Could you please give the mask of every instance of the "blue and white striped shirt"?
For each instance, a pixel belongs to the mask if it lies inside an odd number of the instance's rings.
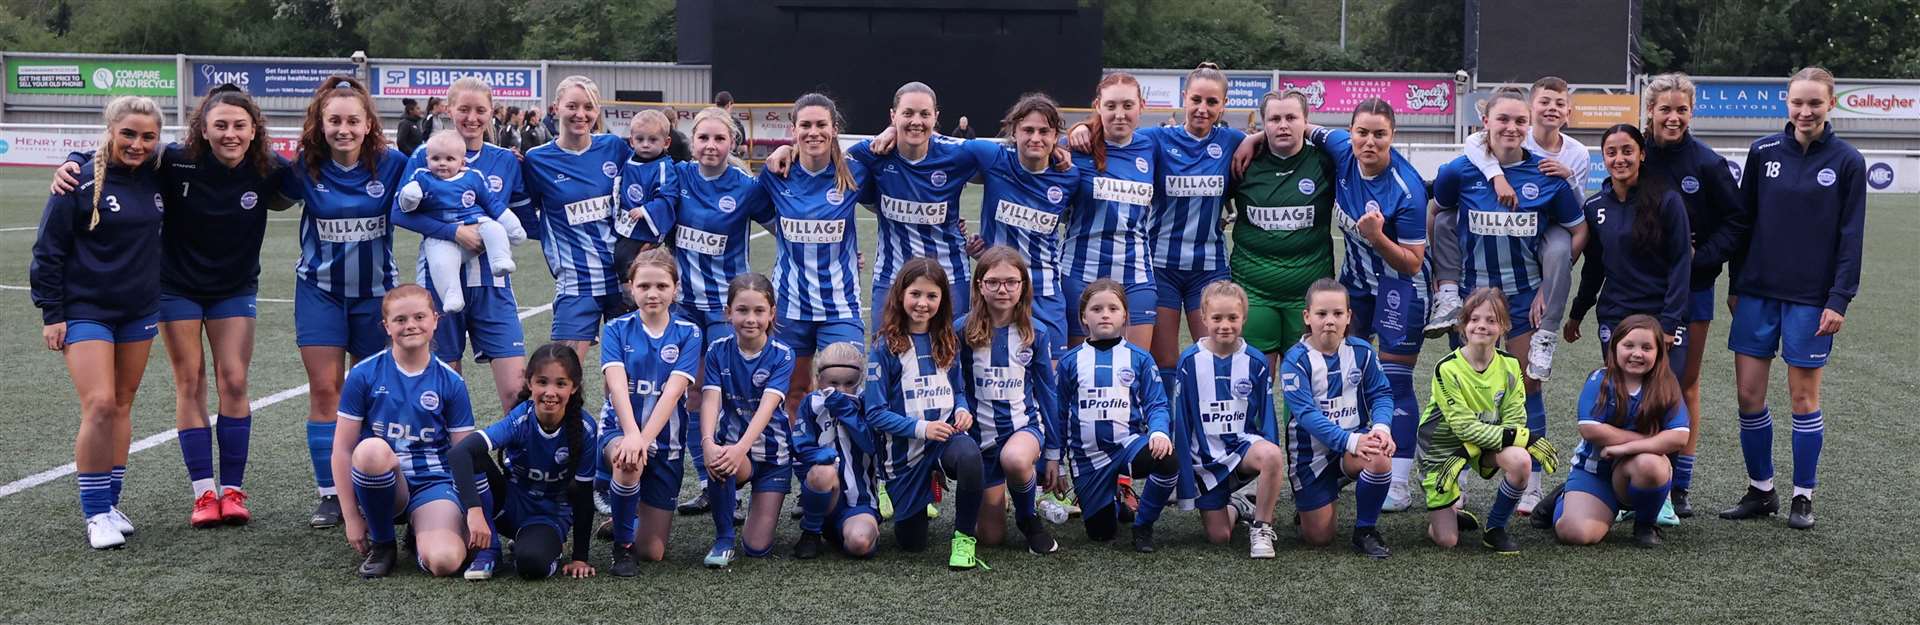
[[[783,405],[793,375],[795,355],[789,347],[775,339],[768,339],[759,351],[750,355],[741,352],[736,336],[730,335],[716,340],[707,348],[704,360],[704,390],[715,390],[722,393],[714,440],[722,445],[733,445],[743,436],[768,393],[776,394],[774,412],[750,452],[751,460],[785,466],[791,459],[790,421]]]
[[[579,152],[563,149],[556,140],[526,151],[523,162],[523,178],[527,194],[538,208],[546,236],[543,242],[543,251],[555,281],[556,295],[579,296],[601,296],[618,292],[618,278],[613,271],[614,222],[613,217],[613,185],[621,164],[631,157],[631,148],[620,138],[610,134],[593,135],[589,147]]]
[[[1191,464],[1204,489],[1212,489],[1227,481],[1240,464],[1257,438],[1275,442],[1280,433],[1272,402],[1271,377],[1264,354],[1241,340],[1240,349],[1223,358],[1207,348],[1209,338],[1204,338],[1186,349],[1179,362],[1180,392],[1174,407],[1179,426],[1185,430]]]
[[[1007,245],[1022,253],[1029,263],[1032,284],[1037,296],[1054,296],[1061,292],[1059,267],[1061,254],[1059,230],[1065,213],[1080,200],[1083,193],[1083,170],[1076,166],[1062,172],[1049,167],[1038,172],[1028,171],[1021,165],[1018,154],[1010,148],[1000,148],[991,161],[983,163],[984,190],[981,207],[981,235],[987,246]]]
[[[1060,358],[1057,373],[1059,398],[1064,426],[1064,445],[1076,473],[1090,473],[1104,468],[1113,462],[1139,438],[1158,433],[1171,437],[1170,413],[1154,360],[1146,351],[1124,341],[1107,349],[1101,349],[1090,342],[1074,347]]]
[[[1157,145],[1156,182],[1157,190],[1153,208],[1147,220],[1154,267],[1177,270],[1216,270],[1226,266],[1227,257],[1221,219],[1231,173],[1231,155],[1246,136],[1244,132],[1228,127],[1216,127],[1205,137],[1195,137],[1182,126],[1145,129],[1141,133],[1154,137]]]
[[[1357,227],[1357,221],[1369,212],[1380,212],[1384,218],[1382,233],[1401,245],[1423,245],[1427,243],[1427,194],[1424,182],[1417,171],[1397,150],[1392,150],[1390,166],[1379,175],[1370,178],[1364,175],[1353,151],[1350,132],[1346,130],[1321,128],[1312,132],[1312,140],[1326,149],[1333,159],[1337,184],[1334,216],[1341,229],[1346,249],[1340,280],[1352,293],[1375,294],[1382,276],[1412,282],[1418,294],[1426,291],[1425,270],[1410,275],[1399,271],[1386,263]]]
[[[772,207],[762,186],[744,170],[730,165],[719,177],[706,178],[696,162],[678,164],[679,194],[672,246],[682,282],[678,301],[684,307],[711,312],[725,309],[727,285],[736,276],[750,271],[750,225],[756,221],[771,230],[775,227]]]
[[[926,256],[939,262],[953,285],[968,285],[968,267],[965,254],[965,240],[957,226],[961,218],[959,200],[969,180],[1002,148],[994,141],[932,136],[926,155],[914,162],[901,156],[898,148],[886,155],[874,155],[870,150],[870,140],[860,142],[847,149],[848,157],[866,166],[872,172],[875,209],[879,217],[877,260],[873,276],[875,285],[890,285],[897,270],[909,259]]]
[[[1089,283],[1101,278],[1111,278],[1123,284],[1139,284],[1152,282],[1146,223],[1156,195],[1154,166],[1156,146],[1150,135],[1136,132],[1127,146],[1106,145],[1106,171],[1099,171],[1090,155],[1077,153],[1073,156],[1075,167],[1082,172],[1082,190],[1068,215],[1068,223],[1061,261],[1064,275]]]
[[[956,320],[955,330],[962,338],[958,360],[971,403],[974,423],[971,433],[983,450],[998,448],[1020,429],[1034,427],[1040,430],[1042,445],[1048,458],[1059,460],[1061,450],[1059,404],[1055,394],[1056,381],[1052,365],[1052,340],[1038,324],[1033,327],[1034,337],[1031,344],[1020,344],[1017,328],[1010,326],[993,329],[990,345],[976,348],[964,341],[964,328],[967,317]]]
[[[858,260],[858,232],[855,222],[855,203],[870,179],[867,168],[850,159],[845,161],[856,187],[844,192],[836,187],[834,166],[813,173],[795,163],[786,176],[762,175],[756,179],[773,205],[776,216],[776,258],[772,279],[776,289],[780,319],[814,321],[861,318]]]
[[[956,410],[967,410],[971,403],[965,392],[958,361],[947,367],[939,367],[933,357],[929,335],[912,334],[908,351],[897,354],[890,351],[887,341],[876,339],[870,350],[867,377],[863,392],[870,414],[879,409],[905,416],[912,424],[912,431],[882,423],[871,423],[874,427],[891,435],[878,441],[879,471],[883,480],[906,474],[927,455],[928,440],[924,438],[925,422],[953,422]]]
[[[357,162],[347,167],[329,159],[321,165],[318,178],[312,177],[301,155],[282,182],[282,195],[304,202],[300,225],[301,256],[294,267],[298,278],[331,295],[356,298],[379,297],[394,285],[396,272],[392,251],[392,225],[388,218],[406,173],[406,157],[397,150],[388,148],[371,171]]]
[[[700,357],[703,351],[702,331],[696,324],[676,316],[655,336],[635,311],[606,323],[602,330],[601,348],[602,372],[621,366],[627,378],[627,388],[636,426],[644,429],[671,376],[685,377],[691,389],[700,371]],[[683,430],[688,418],[683,402],[677,404],[657,435],[652,453],[658,458],[677,461],[687,441]],[[610,398],[603,409],[602,428],[606,430],[622,429]]]
[[[1338,467],[1341,456],[1354,450],[1360,435],[1371,429],[1389,429],[1395,413],[1392,392],[1373,347],[1364,340],[1348,336],[1333,355],[1319,352],[1302,339],[1287,351],[1280,364],[1282,395],[1292,420],[1287,443],[1292,469],[1290,478],[1296,491],[1330,467]]]
[[[1562,179],[1539,172],[1539,157],[1529,153],[1521,163],[1502,167],[1509,183],[1515,189],[1520,204],[1511,210],[1498,201],[1491,184],[1464,155],[1440,167],[1434,182],[1433,200],[1443,209],[1459,208],[1455,236],[1459,237],[1462,259],[1461,289],[1466,293],[1483,286],[1497,288],[1509,297],[1536,288],[1541,279],[1539,252],[1541,228],[1549,223],[1571,228],[1584,222],[1583,198]]]

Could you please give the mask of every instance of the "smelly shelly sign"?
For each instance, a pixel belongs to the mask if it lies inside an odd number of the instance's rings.
[[[113,60],[9,58],[6,63],[6,88],[13,93],[57,95],[120,95],[177,96],[179,81],[177,66],[171,61],[133,61]]]
[[[429,66],[377,64],[372,67],[372,95],[376,97],[420,97],[443,96],[453,82],[466,77],[478,78],[492,87],[494,96],[500,98],[537,99],[541,97],[541,72],[537,67],[491,66]]]

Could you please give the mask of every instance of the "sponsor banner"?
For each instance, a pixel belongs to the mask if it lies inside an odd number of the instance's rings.
[[[521,99],[538,99],[542,98],[541,73],[537,67],[525,66],[521,67],[503,66],[468,67],[377,64],[372,66],[372,95],[376,97],[422,97],[443,96],[454,81],[469,76],[478,78],[492,86],[494,98]]]
[[[179,84],[176,64],[172,61],[9,58],[6,63],[6,89],[13,93],[55,95],[119,95],[176,96]]]
[[[1257,107],[1260,99],[1266,93],[1273,90],[1273,83],[1270,76],[1237,76],[1229,75],[1226,87],[1226,109],[1252,109]],[[1184,105],[1179,100],[1181,96],[1176,92],[1174,106],[1178,107]],[[1185,78],[1182,77],[1182,93],[1184,89]]]
[[[1867,156],[1865,160],[1867,165],[1866,173],[1868,193],[1920,193],[1920,157]]]
[[[1695,117],[1775,117],[1784,118],[1786,114],[1786,83],[1782,82],[1766,83],[1698,83],[1696,88]]]
[[[58,166],[72,152],[87,152],[97,150],[102,132],[96,129],[73,128],[69,129],[0,129],[0,166]],[[293,131],[284,128],[270,138],[271,149],[285,158],[294,159],[299,151],[297,135],[279,136]],[[160,140],[164,143],[183,140],[184,134],[181,128],[165,128]]]
[[[1361,102],[1369,98],[1378,97],[1391,104],[1398,115],[1451,115],[1454,110],[1454,85],[1451,79],[1384,79],[1353,77],[1305,76],[1288,76],[1282,75],[1277,86],[1278,91],[1297,90],[1306,94],[1316,113],[1349,113]]]
[[[1145,97],[1145,106],[1156,108],[1179,108],[1183,77],[1178,75],[1136,75]]]
[[[1618,124],[1638,124],[1638,97],[1630,94],[1575,93],[1571,95],[1572,111],[1569,126],[1575,128],[1598,128],[1603,129]]]
[[[1836,90],[1835,108],[1831,116],[1838,118],[1920,119],[1920,85],[1852,85],[1841,83]]]
[[[336,75],[353,75],[357,66],[346,63],[267,62],[207,62],[193,64],[191,68],[193,95],[204,96],[213,88],[226,84],[234,84],[255,97],[310,97],[328,77]]]

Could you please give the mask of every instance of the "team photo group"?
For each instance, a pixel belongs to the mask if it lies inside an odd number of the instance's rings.
[[[608,132],[599,84],[571,75],[551,90],[552,141],[510,149],[495,144],[493,89],[466,77],[444,93],[448,120],[409,155],[391,146],[366,85],[351,76],[328,77],[308,102],[293,160],[274,154],[260,107],[241,89],[216,89],[192,108],[180,142],[163,143],[164,109],[144,96],[113,98],[98,151],[74,153],[55,173],[33,248],[30,285],[46,348],[62,353],[82,410],[73,459],[87,546],[121,549],[136,531],[118,504],[132,439],[131,408],[157,337],[172,368],[179,445],[192,495],[178,507],[194,528],[247,524],[251,363],[262,247],[271,214],[300,206],[292,317],[309,393],[306,442],[317,500],[309,524],[343,532],[362,577],[387,577],[404,555],[430,576],[629,577],[668,554],[675,517],[705,513],[715,528],[705,567],[732,567],[738,557],[869,558],[880,551],[925,552],[946,541],[948,567],[964,571],[1111,541],[1151,554],[1160,517],[1197,509],[1205,541],[1264,560],[1289,531],[1306,550],[1345,540],[1360,557],[1389,558],[1382,512],[1420,511],[1432,545],[1517,555],[1516,521],[1565,545],[1662,544],[1664,526],[1771,518],[1786,506],[1788,528],[1811,529],[1823,430],[1821,375],[1860,281],[1867,184],[1864,158],[1830,126],[1835,77],[1817,66],[1793,73],[1784,94],[1789,117],[1733,164],[1691,134],[1696,86],[1684,73],[1652,76],[1641,91],[1644,123],[1606,127],[1593,150],[1566,134],[1571,87],[1557,77],[1492,92],[1462,153],[1428,179],[1395,147],[1396,109],[1378,97],[1359,103],[1347,128],[1316,125],[1305,93],[1265,93],[1250,133],[1225,123],[1228,76],[1203,62],[1182,81],[1180,124],[1144,128],[1146,93],[1134,75],[1109,72],[1086,94],[1026,94],[1008,107],[995,140],[945,137],[935,89],[912,81],[894,91],[886,129],[846,129],[833,98],[812,92],[792,101],[790,138],[757,173],[733,155],[746,138],[733,113],[699,110],[684,135],[658,110],[634,114],[626,138]],[[1691,492],[1702,415],[1738,429],[1745,493]],[[538,245],[554,280],[551,337],[530,342],[520,311],[550,296],[513,289],[515,245]],[[1791,395],[1791,493],[1775,483],[1769,378],[1779,357]],[[1739,406],[1701,406],[1702,364],[1727,362],[1704,338],[1717,317],[1726,329]],[[416,283],[404,282],[395,261],[396,227],[420,235]],[[750,241],[773,238],[771,273],[751,268]],[[1578,371],[1554,370],[1555,350],[1590,348]],[[491,375],[498,397],[472,398],[463,375]],[[497,399],[505,417],[476,424],[475,402]],[[1572,405],[1548,405],[1545,384],[1578,393]],[[1086,541],[1065,545],[1053,532],[1079,524]],[[780,523],[798,523],[798,540],[775,544]],[[877,222],[877,243],[860,242],[860,222]],[[1424,345],[1434,375],[1414,380]],[[667,156],[683,140],[691,160]]]

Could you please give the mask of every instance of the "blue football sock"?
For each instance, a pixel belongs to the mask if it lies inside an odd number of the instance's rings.
[[[1380,513],[1389,490],[1392,478],[1391,472],[1377,473],[1366,469],[1360,474],[1355,493],[1356,503],[1356,528],[1376,527]]]
[[[1158,370],[1160,379],[1166,396],[1171,405],[1179,385],[1179,375],[1177,367],[1173,368],[1161,368]]]
[[[1650,526],[1656,523],[1660,511],[1668,497],[1672,483],[1670,481],[1655,488],[1640,488],[1629,483],[1627,490],[1628,499],[1633,505],[1635,509],[1635,528]]]
[[[803,481],[799,498],[799,505],[803,513],[800,524],[803,532],[822,533],[826,517],[833,502],[833,495],[831,491],[823,492],[814,490]]]
[[[725,542],[731,543],[736,537],[735,516],[737,504],[737,481],[732,476],[725,479],[712,479],[706,491],[711,507],[710,513],[716,529],[715,543]]]
[[[1023,520],[1036,517],[1036,487],[1035,480],[1031,478],[1017,483],[1009,481],[1008,486],[1009,497],[1012,501],[1016,519]]]
[[[612,524],[613,542],[618,546],[632,545],[637,529],[637,514],[639,502],[640,486],[638,482],[628,486],[615,481],[609,484],[608,490]]]
[[[306,425],[307,445],[317,487],[322,495],[331,494],[336,486],[331,473],[331,459],[335,422],[322,422],[309,420]]]
[[[1793,483],[1796,489],[1814,489],[1817,484],[1817,470],[1824,437],[1824,422],[1822,412],[1817,410],[1807,414],[1797,414],[1793,416],[1793,431],[1791,439],[1791,449],[1793,460]]]
[[[482,510],[492,539],[485,551],[491,553],[494,557],[496,562],[500,560],[502,543],[498,528],[495,522],[495,513],[497,509],[496,496],[491,490],[489,482],[484,476],[476,476],[476,488],[480,497]]]
[[[1414,389],[1412,368],[1404,364],[1381,361],[1380,365],[1390,386],[1394,402],[1394,417],[1389,429],[1396,448],[1394,458],[1413,459],[1418,447],[1417,435],[1420,409]]]
[[[1499,488],[1489,513],[1485,526],[1489,529],[1506,527],[1513,511],[1525,489],[1525,485],[1512,485],[1504,476],[1498,480]]]
[[[78,472],[76,478],[83,517],[90,518],[95,515],[107,513],[112,508],[111,481],[111,472]]]
[[[214,430],[218,443],[219,482],[223,487],[236,488],[242,487],[249,454],[251,414],[244,416],[218,416]]]
[[[185,466],[196,497],[202,492],[212,491],[213,486],[214,469],[213,464],[213,431],[208,427],[178,429],[178,441]]]
[[[125,482],[126,466],[113,466],[110,473],[110,485],[111,505],[116,506],[121,502],[121,494]]]
[[[1139,497],[1139,506],[1132,524],[1136,527],[1150,527],[1157,521],[1169,498],[1177,487],[1178,474],[1168,475],[1151,474],[1148,479],[1146,487]],[[1142,449],[1141,453],[1150,453]]]
[[[1740,425],[1739,440],[1745,466],[1750,480],[1755,482],[1770,481],[1775,473],[1772,456],[1773,426],[1769,409],[1763,408],[1759,413],[1739,415]]]
[[[1676,454],[1673,458],[1673,469],[1672,488],[1685,490],[1690,488],[1696,458],[1694,455]]]
[[[1544,390],[1539,393],[1529,393],[1525,400],[1525,407],[1527,415],[1527,426],[1532,437],[1537,438],[1545,437],[1547,433],[1547,421],[1548,417],[1544,401]],[[1539,472],[1542,468],[1538,461],[1534,461],[1531,468],[1535,472]]]
[[[400,473],[391,470],[381,475],[369,475],[356,468],[351,473],[355,495],[360,509],[367,523],[368,539],[375,543],[390,544],[396,541],[395,516],[397,481]]]

